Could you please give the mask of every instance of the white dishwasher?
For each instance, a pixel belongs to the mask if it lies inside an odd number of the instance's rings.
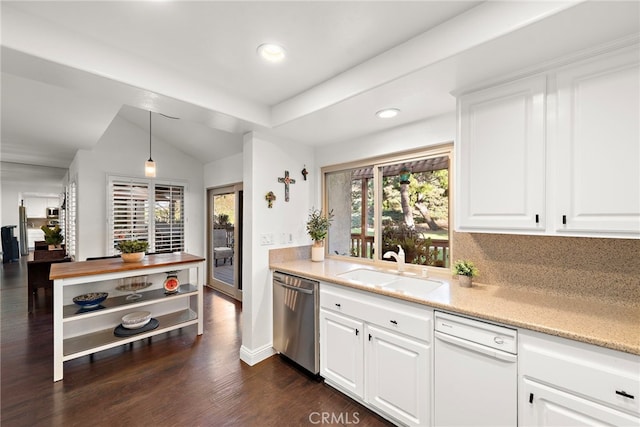
[[[434,374],[435,386],[435,405],[434,409],[435,425],[439,426],[517,426],[517,330],[495,325],[481,321],[435,311],[435,370]]]

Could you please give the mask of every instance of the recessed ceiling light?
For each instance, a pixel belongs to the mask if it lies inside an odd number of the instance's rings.
[[[257,48],[258,54],[265,60],[271,62],[279,62],[285,59],[286,54],[285,50],[282,46],[275,44],[266,43],[261,45]]]
[[[400,111],[399,109],[395,108],[387,108],[389,109],[384,109],[377,112],[376,111],[376,116],[379,118],[392,118],[398,115]]]

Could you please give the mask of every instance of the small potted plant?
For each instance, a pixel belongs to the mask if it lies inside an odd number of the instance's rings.
[[[457,260],[454,264],[454,270],[457,275],[459,280],[459,284],[464,287],[472,287],[472,278],[478,275],[479,271],[475,266],[473,262],[466,260]]]
[[[54,226],[56,227],[50,228],[44,224],[41,228],[45,235],[45,240],[48,245],[50,245],[49,249],[60,248],[62,243],[65,240],[58,225]]]
[[[117,246],[118,250],[122,253],[121,257],[124,262],[139,262],[144,258],[146,250],[148,249],[148,242],[139,240],[125,240],[117,242]]]
[[[328,213],[328,215],[324,215],[320,210],[313,208],[310,211],[306,227],[307,232],[314,242],[312,248],[312,261],[320,262],[324,260],[324,240],[327,236],[328,230],[334,217],[333,210]]]

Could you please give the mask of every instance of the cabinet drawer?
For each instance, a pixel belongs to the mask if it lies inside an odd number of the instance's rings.
[[[528,331],[522,331],[520,338],[519,368],[522,377],[533,379],[557,388],[575,393],[602,403],[640,415],[640,356],[629,354],[553,336],[546,336]]]
[[[407,302],[367,292],[342,288],[338,286],[321,283],[320,288],[320,307],[360,319],[368,323],[374,324],[431,343],[433,331],[433,325],[432,321],[433,313],[430,308]]]

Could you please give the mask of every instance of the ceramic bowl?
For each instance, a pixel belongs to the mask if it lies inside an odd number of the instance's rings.
[[[93,308],[98,306],[108,297],[108,293],[104,292],[97,292],[93,293],[90,293],[77,296],[73,298],[73,302],[78,305],[84,308]]]
[[[149,323],[151,317],[151,313],[147,311],[141,311],[137,312],[133,312],[126,315],[122,317],[122,327],[129,329],[135,329],[140,328]]]

